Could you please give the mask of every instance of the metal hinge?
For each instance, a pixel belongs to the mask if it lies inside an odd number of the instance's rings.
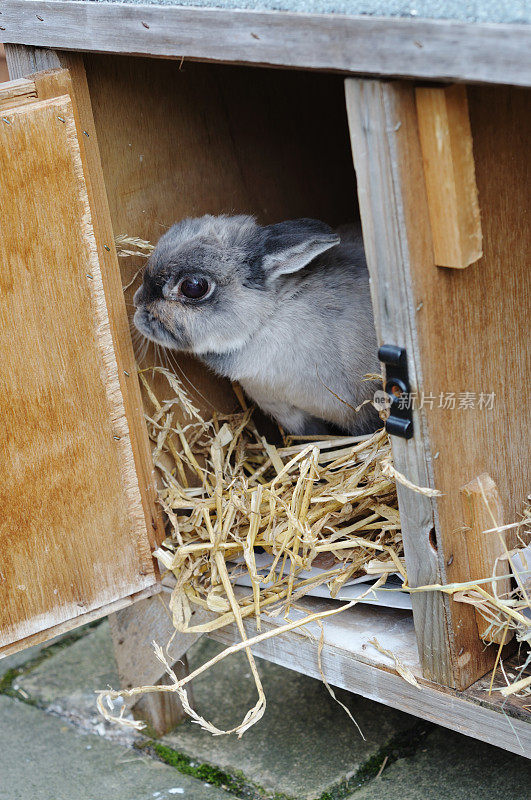
[[[379,348],[378,355],[379,360],[385,364],[385,382],[384,389],[389,399],[389,406],[390,414],[385,423],[385,428],[389,434],[408,439],[412,438],[413,434],[412,406],[408,373],[406,349],[395,345],[384,344]]]

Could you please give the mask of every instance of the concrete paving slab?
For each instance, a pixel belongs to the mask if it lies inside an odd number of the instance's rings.
[[[531,762],[524,758],[464,736],[441,728],[436,728],[425,740],[413,757],[400,759],[385,769],[380,776],[349,796],[348,800],[448,800],[529,800],[531,793]]]
[[[104,622],[68,646],[57,650],[34,668],[17,678],[14,685],[26,697],[40,706],[72,722],[85,731],[98,734],[122,744],[130,744],[143,738],[131,729],[109,724],[103,720],[96,707],[96,691],[108,687],[119,688],[119,681],[108,623]]]
[[[188,721],[163,740],[164,744],[192,758],[194,762],[211,764],[231,774],[242,773],[247,781],[262,787],[269,793],[277,792],[303,799],[317,797],[325,790],[354,775],[360,767],[398,732],[411,728],[416,723],[414,718],[347,693],[339,692],[338,696],[350,709],[366,737],[364,741],[341,707],[333,701],[320,682],[259,659],[259,668],[264,683],[268,704],[264,718],[240,740],[233,736],[213,737]],[[73,722],[84,730],[95,732],[120,743],[129,743],[142,737],[138,734],[105,723],[96,712],[94,690],[119,684],[107,622],[77,641],[56,653],[16,682],[32,700]],[[240,721],[256,700],[254,684],[245,654],[229,657],[193,683],[197,711],[221,727],[232,727]],[[192,669],[222,649],[215,642],[203,639],[188,653]]]
[[[413,727],[417,719],[354,695],[338,690],[337,695],[350,710],[365,736],[364,740],[344,711],[330,696],[321,682],[258,659],[259,669],[267,699],[267,707],[264,717],[239,740],[233,736],[213,737],[188,721],[161,740],[167,745],[200,761],[212,763],[229,772],[242,771],[246,778],[270,793],[276,792],[302,799],[319,797],[324,791],[355,775],[359,768],[396,735]],[[233,727],[240,722],[256,700],[256,691],[245,654],[237,654],[228,658],[194,681],[195,709],[219,727]],[[222,648],[210,640],[201,640],[188,655],[192,670]]]
[[[59,636],[50,640],[19,651],[11,655],[0,658],[0,677],[10,670],[24,667],[27,663],[32,661],[42,654],[49,646],[57,644],[65,638],[65,636]]]
[[[108,623],[106,621],[64,649],[60,649],[19,680],[19,685],[41,704],[46,705],[60,701],[64,698],[69,698],[70,702],[85,703],[88,697],[94,706],[94,691],[110,685],[117,689],[119,683]]]
[[[233,796],[223,790],[179,773],[167,765],[97,737],[80,734],[62,721],[40,710],[8,697],[0,696],[0,800],[111,800],[215,800],[234,800]]]

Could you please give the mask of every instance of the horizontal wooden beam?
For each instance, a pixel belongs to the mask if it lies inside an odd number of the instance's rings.
[[[531,25],[479,24],[440,20],[360,17],[331,14],[300,14],[270,11],[253,11],[55,0],[3,0],[0,21],[0,41],[59,49],[134,54],[339,71],[345,73],[522,85],[531,85],[531,62],[527,56],[531,49]]]
[[[479,682],[465,692],[458,692],[427,682],[420,677],[420,666],[416,657],[415,635],[411,618],[405,613],[394,610],[361,605],[324,622],[324,643],[321,656],[322,674],[319,668],[317,652],[321,631],[315,623],[307,627],[314,637],[303,631],[283,633],[262,642],[252,648],[255,655],[317,679],[324,675],[330,684],[497,746],[531,759],[531,724],[529,715],[512,706],[497,691],[488,697],[488,680]],[[375,639],[385,649],[393,653],[418,681],[418,686],[411,685],[398,674],[392,659],[376,650],[369,642]],[[227,646],[241,640],[236,627],[232,625],[208,635]],[[299,606],[313,613],[330,607],[330,602],[306,597]],[[282,617],[272,618],[262,615],[262,633],[284,624]],[[245,621],[245,627],[249,638],[257,634],[254,621]],[[289,617],[294,619],[301,613],[298,609]]]

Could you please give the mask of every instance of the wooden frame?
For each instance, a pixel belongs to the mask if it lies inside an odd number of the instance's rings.
[[[0,41],[61,49],[149,55],[162,57],[209,60],[324,70],[336,70],[346,73],[527,85],[531,84],[531,64],[526,55],[531,51],[531,25],[483,24],[438,20],[344,16],[337,14],[310,14],[261,11],[245,11],[115,3],[26,0],[3,0],[0,27]]]
[[[379,340],[404,345],[408,352],[411,384],[419,390],[426,386],[434,351],[428,321],[420,313],[431,293],[439,299],[438,271],[435,267],[421,153],[418,134],[414,88],[411,84],[349,79],[347,86],[347,100],[358,179],[358,192],[368,260],[373,276],[374,299]],[[377,623],[373,610],[356,609],[357,620],[351,616],[326,627],[323,671],[329,682],[531,757],[530,727],[517,701],[502,705],[488,699],[484,683],[476,681],[492,664],[496,648],[485,650],[478,636],[474,611],[434,593],[413,596],[415,626],[405,623],[402,655],[423,687],[422,691],[403,682],[387,659],[367,654],[367,641],[352,633],[379,628],[383,642],[390,616],[383,611]],[[454,462],[450,473],[439,466],[438,453],[448,454],[448,447],[438,430],[439,425],[447,438],[451,431],[436,414],[415,410],[414,425],[421,434],[410,441],[394,440],[395,465],[418,485],[444,487],[446,497],[438,502],[400,487],[399,494],[409,578],[412,585],[467,579],[467,552],[452,525],[461,486],[487,470],[494,474],[509,514],[507,478],[497,472],[496,462],[485,463],[481,455],[489,443],[489,430],[481,425],[474,431],[478,441],[464,474]],[[6,48],[10,67],[17,75],[60,64],[72,70],[75,94],[84,97],[84,116],[98,132],[115,233],[129,218],[120,205],[121,175],[112,161],[115,142],[124,119],[115,111],[121,101],[124,113],[135,114],[111,87],[115,72],[98,69],[102,56],[87,56],[88,83],[81,56],[10,45]],[[314,642],[295,632],[257,646],[257,654],[318,677]],[[484,268],[494,280],[495,266],[486,249],[487,258],[461,272],[471,275],[461,286],[461,300],[474,300],[474,270]],[[164,164],[152,167],[151,196],[145,199],[154,226],[158,180],[165,171]],[[130,612],[127,618],[145,640],[153,623],[150,616]],[[164,135],[152,119],[156,134],[147,146],[163,150],[165,159],[172,160]],[[123,681],[141,682],[141,677],[124,652]],[[487,109],[489,99],[478,89],[472,104],[472,122],[481,118],[482,99]],[[240,186],[235,191],[235,207],[244,209],[250,198]],[[499,89],[503,108],[516,108],[510,89]],[[163,102],[166,90],[153,80],[150,91]],[[483,175],[478,175],[480,202],[488,189]],[[491,141],[478,141],[484,155],[493,154]],[[171,195],[175,213],[180,213],[180,205],[182,192]],[[513,503],[520,501],[523,474],[521,470]],[[461,689],[475,684],[463,694],[434,684],[438,683]],[[507,464],[507,451],[500,435],[501,461]],[[522,249],[518,249],[513,267],[520,269]],[[217,638],[228,642],[233,634],[223,630]],[[485,227],[487,242],[492,230],[488,213]],[[131,219],[141,219],[142,208],[138,204]],[[508,733],[505,712],[512,716],[509,726],[518,736]],[[207,198],[202,198],[193,213],[201,213]],[[162,62],[153,62],[153,69],[163,74]],[[96,126],[92,120],[91,97],[95,103]],[[165,116],[169,113],[168,105],[157,101]],[[472,321],[476,336],[483,321]],[[150,238],[149,230],[133,231]],[[421,654],[420,662],[414,653],[417,644]],[[276,624],[264,618],[263,626]],[[167,712],[159,709],[161,721]],[[380,287],[387,286],[385,298]]]

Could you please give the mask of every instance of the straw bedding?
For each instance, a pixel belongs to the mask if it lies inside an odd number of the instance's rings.
[[[290,608],[313,587],[326,583],[333,598],[348,580],[366,573],[378,576],[377,585],[390,573],[400,573],[406,591],[444,591],[460,601],[474,604],[496,630],[515,634],[520,642],[531,643],[531,619],[524,614],[529,605],[529,591],[522,585],[507,597],[495,597],[490,579],[463,584],[409,588],[405,569],[396,490],[397,481],[433,496],[438,492],[413,486],[393,468],[388,434],[383,429],[367,437],[331,437],[320,440],[302,441],[287,437],[277,446],[266,440],[259,432],[239,387],[235,387],[241,411],[203,419],[175,374],[159,366],[139,373],[146,399],[148,431],[153,443],[153,460],[162,480],[158,495],[168,521],[167,538],[156,553],[160,563],[174,578],[169,608],[177,631],[208,632],[235,622],[242,640],[213,660],[212,664],[234,651],[245,650],[258,691],[258,701],[239,725],[229,731],[221,731],[190,708],[185,686],[193,677],[211,666],[206,664],[179,682],[159,645],[155,650],[173,681],[172,685],[103,692],[97,701],[105,718],[140,728],[141,723],[113,713],[113,699],[134,696],[145,691],[175,691],[193,720],[214,734],[242,732],[259,720],[265,710],[265,697],[250,646],[253,641],[291,630],[317,618],[323,618],[351,607],[357,600],[293,622],[289,619]],[[120,256],[147,254],[152,248],[141,240],[120,237],[117,241]],[[287,624],[261,634],[260,615],[266,613],[283,614]],[[153,376],[158,373],[166,379],[169,399],[155,395]],[[193,606],[212,611],[207,623],[192,625]],[[505,688],[504,693],[531,691],[531,679],[524,678]],[[242,621],[250,617],[256,620],[257,637],[249,641]],[[269,553],[268,575],[257,570],[256,553]],[[531,519],[529,507],[517,525],[523,542]],[[235,592],[234,584],[244,572],[250,577],[251,589]],[[313,565],[321,568],[317,576],[304,576]],[[408,680],[416,680],[397,664],[398,671]]]

